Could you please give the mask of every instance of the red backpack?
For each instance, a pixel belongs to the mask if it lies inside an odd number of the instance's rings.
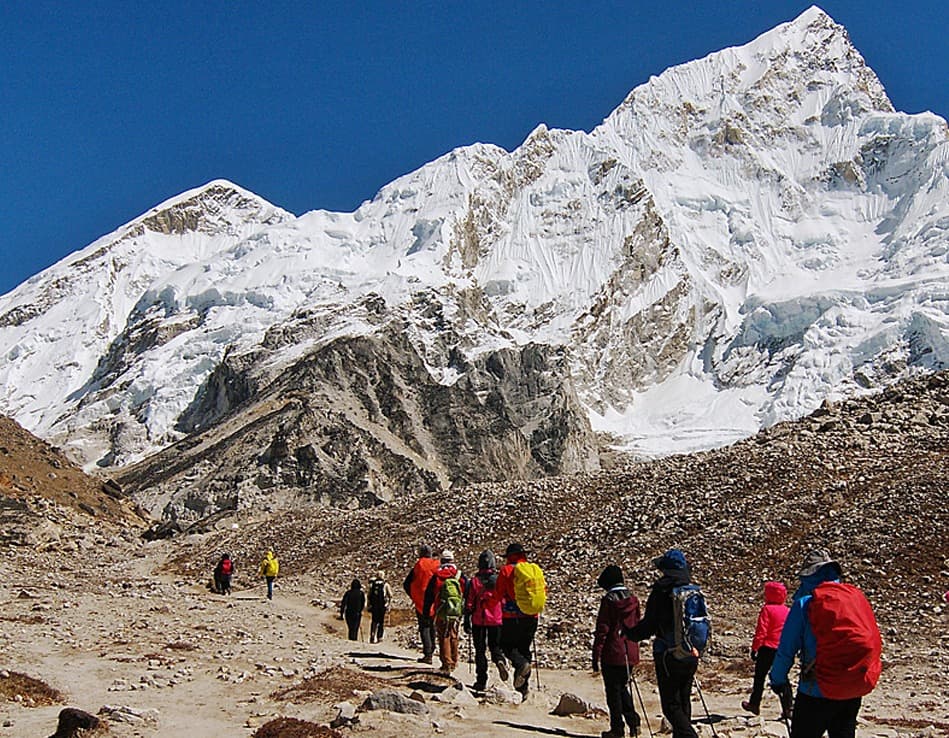
[[[860,589],[852,585],[836,582],[826,582],[817,586],[807,607],[807,616],[816,639],[816,655],[813,665],[808,665],[815,677],[822,695],[828,699],[841,700],[861,697],[874,690],[882,670],[882,639],[870,604]]]
[[[223,559],[221,562],[221,573],[224,575],[230,575],[233,570],[233,565],[231,559]]]

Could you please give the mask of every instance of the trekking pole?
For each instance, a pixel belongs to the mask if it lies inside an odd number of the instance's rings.
[[[533,658],[535,666],[536,680],[538,691],[541,687],[539,660],[539,652],[537,646],[536,634],[539,629],[540,623],[540,616],[538,613],[538,627],[535,631],[532,641]]]
[[[630,677],[638,697],[643,713],[643,718],[646,723],[647,729],[651,738],[655,738],[649,721],[646,707],[641,693],[634,675],[632,671],[630,671]]]
[[[624,644],[624,657],[626,661],[627,679],[627,690],[629,687],[629,683],[631,682],[639,699],[640,705],[643,712],[643,718],[646,723],[650,738],[654,738],[644,702],[632,669],[629,664],[629,658]]]
[[[709,711],[697,678],[693,677],[693,681],[707,716],[708,721],[714,738],[718,738],[718,736],[713,723],[711,715]]]

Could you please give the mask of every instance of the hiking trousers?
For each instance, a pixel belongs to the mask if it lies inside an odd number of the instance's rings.
[[[370,643],[375,642],[381,642],[384,634],[385,609],[379,610],[372,610],[371,613],[370,634],[369,639]]]
[[[435,624],[439,645],[439,654],[442,669],[448,672],[454,671],[458,664],[459,654],[459,619],[444,620],[436,619]]]
[[[503,619],[501,629],[501,648],[504,654],[510,662],[515,672],[532,661],[532,647],[539,619],[535,617],[512,617]]]
[[[697,734],[691,723],[691,697],[692,685],[698,664],[697,660],[679,660],[667,652],[655,655],[656,675],[662,711],[672,728],[673,738],[697,738]]]
[[[345,619],[348,629],[348,639],[351,641],[357,641],[359,638],[359,632],[361,621],[361,613],[353,614],[346,613]]]
[[[422,646],[423,656],[430,659],[434,653],[435,647],[435,630],[433,618],[424,615],[416,611],[419,635]]]
[[[755,664],[755,671],[752,691],[748,702],[755,708],[760,708],[761,701],[764,693],[765,682],[775,658],[776,653],[776,649],[765,646],[758,648]]]
[[[861,697],[847,700],[834,700],[809,696],[798,692],[793,708],[790,738],[820,738],[826,730],[829,738],[854,738],[856,729],[857,716],[861,705]]]
[[[629,687],[629,671],[625,665],[613,665],[601,664],[600,669],[604,684],[606,700],[610,718],[610,732],[619,735],[624,735],[625,726],[629,727],[632,736],[639,732],[640,718],[635,709]]]
[[[475,653],[474,657],[476,669],[476,683],[486,685],[488,676],[488,667],[487,652],[490,652],[492,663],[504,662],[504,656],[500,646],[501,626],[481,626],[473,625],[471,629],[473,644]]]

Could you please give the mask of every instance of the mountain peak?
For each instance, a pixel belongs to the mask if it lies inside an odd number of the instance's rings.
[[[277,223],[294,217],[290,214],[259,196],[225,179],[215,179],[202,186],[187,191],[171,198],[154,207],[130,225],[141,226],[150,231],[168,234],[180,234],[199,231],[209,233],[234,225],[235,217],[242,224],[251,221],[266,225]]]

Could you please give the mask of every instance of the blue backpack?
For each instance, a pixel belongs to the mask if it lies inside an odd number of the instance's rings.
[[[704,596],[699,585],[691,584],[677,587],[672,590],[674,627],[674,642],[669,650],[677,659],[699,658],[707,647],[711,633],[711,626]]]

